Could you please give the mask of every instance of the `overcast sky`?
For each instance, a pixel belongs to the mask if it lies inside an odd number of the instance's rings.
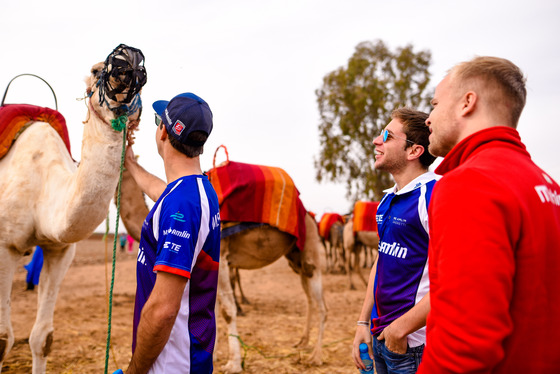
[[[155,149],[152,101],[170,98],[181,92],[194,92],[208,102],[214,114],[214,128],[201,159],[203,170],[211,169],[214,152],[220,144],[226,145],[232,161],[281,167],[291,175],[301,193],[302,204],[320,217],[324,212],[349,213],[352,204],[345,197],[345,184],[316,183],[314,161],[319,153],[319,116],[315,92],[321,85],[324,76],[347,63],[357,44],[363,41],[381,39],[392,49],[410,44],[418,51],[428,49],[432,54],[432,89],[441,80],[449,68],[476,55],[490,55],[507,58],[519,66],[527,76],[528,98],[518,129],[533,159],[556,180],[560,182],[560,123],[558,112],[560,105],[560,2],[551,0],[472,0],[468,2],[446,1],[285,0],[129,1],[2,1],[0,17],[1,90],[15,75],[32,72],[46,79],[56,92],[60,112],[65,116],[69,130],[74,158],[80,160],[83,121],[87,112],[84,102],[75,99],[84,96],[84,79],[94,63],[101,61],[120,43],[141,49],[145,55],[148,81],[143,91],[144,112],[134,148],[142,164],[151,172],[163,178],[163,165]],[[24,77],[13,82],[5,103],[23,102],[47,106],[55,105],[49,89],[39,81]],[[222,151],[218,156],[218,163],[226,158]]]

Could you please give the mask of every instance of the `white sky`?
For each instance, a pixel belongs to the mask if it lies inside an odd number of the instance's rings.
[[[148,82],[143,91],[144,113],[134,149],[144,167],[163,178],[163,165],[155,149],[152,101],[170,98],[181,92],[194,92],[208,102],[214,114],[214,128],[201,159],[203,170],[211,169],[214,152],[220,144],[227,145],[231,161],[282,167],[291,175],[301,193],[302,204],[320,217],[324,212],[349,213],[352,204],[345,199],[345,184],[316,183],[314,161],[319,153],[318,125],[319,117],[315,92],[321,85],[324,76],[347,63],[357,44],[363,41],[381,39],[392,49],[411,43],[417,51],[428,48],[432,54],[432,88],[440,81],[449,68],[476,55],[490,55],[507,58],[517,64],[527,76],[528,98],[518,129],[533,159],[556,180],[560,182],[560,120],[557,114],[560,106],[560,2],[552,0],[472,0],[468,2],[437,0],[369,0],[312,0],[255,0],[99,1],[89,2],[64,0],[42,1],[2,1],[0,15],[0,50],[1,55],[0,90],[4,90],[11,78],[22,73],[34,73],[47,80],[56,92],[60,112],[66,117],[74,158],[80,160],[82,122],[86,117],[86,106],[75,99],[84,95],[84,79],[94,63],[101,61],[120,43],[141,49],[145,55]],[[5,103],[24,102],[53,107],[51,91],[40,80],[24,77],[13,82]],[[217,162],[224,161],[224,153],[220,151]]]

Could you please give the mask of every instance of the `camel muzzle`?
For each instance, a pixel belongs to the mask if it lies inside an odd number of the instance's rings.
[[[106,102],[106,97],[124,105],[114,108],[109,107],[117,116],[134,113],[127,104],[131,104],[147,81],[147,76],[144,64],[145,59],[141,50],[139,49],[120,44],[107,57],[104,63],[104,67],[97,85],[99,87],[100,103]],[[132,105],[133,108],[138,105]],[[139,108],[135,108],[135,111]]]

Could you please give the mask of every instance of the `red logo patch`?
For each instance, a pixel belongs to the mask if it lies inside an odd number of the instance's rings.
[[[181,135],[181,134],[185,127],[180,121],[177,121],[174,126],[174,131],[177,135]]]

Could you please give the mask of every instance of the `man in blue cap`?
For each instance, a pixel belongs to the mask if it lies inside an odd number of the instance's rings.
[[[218,198],[211,184],[201,170],[199,156],[203,151],[203,146],[213,127],[211,110],[206,102],[191,92],[175,96],[171,101],[156,101],[153,105],[155,112],[157,150],[163,160],[167,182],[163,181],[139,165],[130,146],[126,150],[125,167],[129,170],[140,187],[155,203],[143,224],[137,263],[137,286],[133,330],[133,355],[126,373],[211,373],[213,369],[212,356],[215,342],[216,326],[214,311],[216,298],[220,249],[220,223]]]

